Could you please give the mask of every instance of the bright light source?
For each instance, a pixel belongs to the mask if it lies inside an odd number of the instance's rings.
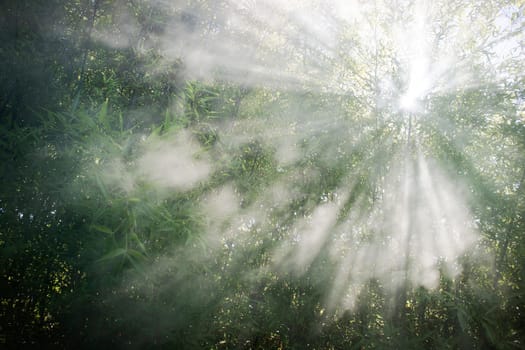
[[[408,111],[412,111],[416,110],[418,105],[417,96],[411,93],[407,92],[406,93],[402,95],[399,101],[399,105],[400,109]]]
[[[428,57],[423,52],[425,51],[421,48],[418,55],[410,58],[409,67],[409,81],[408,88],[404,94],[402,94],[399,100],[399,105],[400,109],[410,111],[416,111],[420,106],[420,102],[431,90],[435,82],[431,71]]]

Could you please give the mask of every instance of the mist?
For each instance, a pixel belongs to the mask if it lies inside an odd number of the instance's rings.
[[[141,49],[156,48],[162,59],[150,74],[158,74],[165,67],[180,61],[186,78],[208,84],[219,81],[267,90],[267,102],[259,106],[260,117],[252,117],[249,110],[239,110],[242,117],[225,124],[210,122],[221,137],[222,156],[218,160],[214,151],[198,145],[194,136],[187,132],[169,133],[149,143],[134,165],[133,175],[165,191],[189,191],[210,182],[213,189],[199,201],[205,220],[204,241],[209,250],[202,263],[215,265],[225,251],[230,251],[222,276],[239,274],[252,282],[265,273],[303,275],[324,264],[331,283],[325,285],[323,304],[329,309],[353,310],[361,290],[371,279],[379,282],[385,293],[394,295],[404,288],[438,289],[442,275],[453,280],[462,273],[461,259],[473,250],[481,238],[469,205],[472,200],[465,179],[449,171],[449,165],[435,159],[423,145],[426,135],[424,119],[441,117],[431,110],[431,99],[499,81],[501,74],[478,75],[476,68],[492,56],[503,65],[505,52],[497,50],[487,55],[491,46],[477,41],[476,33],[482,26],[493,26],[495,40],[516,29],[481,11],[473,18],[467,16],[473,5],[458,9],[453,2],[402,4],[397,9],[386,3],[374,6],[357,2],[289,2],[261,1],[225,2],[208,7],[176,1],[152,1],[147,4],[165,13],[163,29],[140,42]],[[260,145],[267,147],[271,179],[258,184],[260,192],[231,180],[212,182],[223,164],[241,159],[234,149],[253,151]],[[358,168],[344,165],[328,192],[312,195],[307,189],[324,178],[317,165],[306,161],[313,158],[331,166],[363,151],[367,147],[369,152]],[[127,21],[117,38],[99,31],[93,38],[116,48],[122,47],[122,35],[134,36],[136,23]],[[266,245],[262,266],[244,269],[246,255],[256,247]],[[347,115],[333,103],[337,98],[357,101],[361,115]],[[304,99],[293,97],[312,92],[326,98],[327,103],[305,106]],[[181,263],[167,258],[147,269],[167,271]],[[371,179],[366,189],[355,180],[363,175]],[[272,237],[271,244],[258,240],[254,237]],[[155,273],[148,273],[148,283],[155,283]],[[449,132],[447,124],[441,124],[443,134]],[[299,210],[292,209],[298,201],[303,203]],[[395,130],[384,134],[387,124]],[[469,51],[458,51],[468,43]],[[444,14],[454,7],[453,16]],[[305,139],[316,141],[305,146]],[[140,279],[130,283],[140,285]]]
[[[51,295],[79,314],[55,318],[71,334],[79,327],[86,344],[136,348],[171,346],[178,348],[389,348],[490,347],[497,343],[520,345],[517,331],[502,335],[485,331],[496,326],[489,312],[507,313],[521,284],[519,229],[522,218],[524,107],[523,3],[496,1],[472,3],[451,0],[427,1],[302,1],[252,0],[232,1],[144,0],[108,3],[95,1],[83,11],[63,7],[79,24],[70,28],[66,22],[52,27],[56,42],[76,42],[77,68],[57,67],[53,72],[70,91],[57,104],[62,112],[45,111],[26,126],[17,109],[10,111],[11,124],[0,129],[2,133],[18,132],[34,144],[24,149],[28,162],[8,169],[27,169],[32,162],[45,164],[35,170],[35,184],[25,197],[18,197],[22,187],[12,186],[16,225],[42,225],[40,232],[59,232],[48,242],[59,242],[70,230],[83,238],[59,245],[65,251],[49,259],[63,272],[46,275],[51,285],[46,301],[55,308]],[[46,309],[36,302],[33,311],[44,325],[63,309]],[[46,195],[38,189],[59,176]],[[5,111],[17,102],[5,92]],[[11,209],[0,196],[0,216]],[[85,291],[85,299],[73,299],[77,290]],[[45,131],[29,131],[40,122]],[[431,339],[438,332],[442,343]],[[61,256],[75,256],[63,263]],[[43,214],[34,209],[44,205]]]

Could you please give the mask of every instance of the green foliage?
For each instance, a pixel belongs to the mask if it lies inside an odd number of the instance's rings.
[[[350,57],[341,64],[357,82],[354,93],[344,96],[303,88],[296,92],[217,81],[206,83],[185,78],[183,60],[165,61],[158,36],[169,28],[169,16],[180,16],[187,29],[203,24],[189,12],[161,10],[149,2],[97,1],[50,1],[40,4],[27,1],[7,1],[0,12],[0,219],[0,347],[231,349],[505,349],[524,348],[525,240],[523,233],[525,213],[525,138],[522,78],[508,79],[498,85],[486,85],[428,97],[423,116],[404,116],[402,111],[387,113],[388,103],[377,98],[378,77],[361,78],[366,64]],[[458,276],[452,280],[441,270],[437,287],[432,290],[406,283],[393,292],[379,279],[356,280],[352,290],[331,291],[343,268],[352,268],[352,261],[343,260],[328,243],[306,252],[308,262],[294,270],[277,262],[280,249],[294,251],[318,207],[337,203],[337,219],[326,236],[341,235],[341,225],[359,226],[358,218],[370,219],[387,186],[401,177],[391,171],[415,154],[416,145],[422,154],[433,158],[449,177],[464,187],[472,219],[483,239],[457,263]],[[146,161],[158,145],[167,145],[159,160],[152,171]],[[396,62],[385,63],[389,50],[382,48],[374,54],[386,69],[395,69]],[[194,1],[191,6],[213,13],[213,1]],[[375,232],[372,226],[353,243],[359,245]],[[126,20],[137,24],[137,32],[124,34]],[[161,182],[186,172],[185,183]],[[395,76],[397,86],[403,84],[401,76]],[[351,308],[340,301],[352,300]],[[210,203],[217,194],[219,203]],[[337,247],[345,251],[356,247]]]
[[[245,195],[248,201],[252,198],[256,197],[274,178],[276,174],[276,164],[271,149],[257,141],[253,141],[241,146],[237,153],[233,158],[231,167],[230,176],[237,184],[239,191]]]

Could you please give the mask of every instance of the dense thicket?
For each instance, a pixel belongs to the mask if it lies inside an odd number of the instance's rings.
[[[347,93],[336,92],[298,76],[279,85],[265,75],[218,74],[232,67],[212,66],[217,79],[197,75],[190,55],[166,59],[166,32],[172,40],[188,40],[189,32],[218,37],[230,25],[212,16],[232,4],[227,1],[174,1],[173,8],[156,1],[55,0],[42,2],[11,0],[0,5],[0,348],[78,348],[341,349],[421,349],[514,349],[525,347],[525,225],[525,127],[523,74],[519,71],[523,52],[492,67],[475,40],[464,48],[465,55],[480,56],[473,67],[481,84],[468,84],[420,98],[425,112],[396,110],[380,87],[381,74],[394,74],[391,84],[403,89],[402,70],[386,46],[359,52],[366,58],[343,57],[332,70],[354,85]],[[448,207],[463,212],[452,193],[458,195],[468,208],[468,217],[457,218],[460,235],[467,235],[467,226],[476,232],[476,240],[458,257],[456,273],[449,273],[446,252],[434,266],[439,271],[435,283],[425,283],[430,272],[418,271],[417,253],[400,250],[405,268],[400,275],[356,272],[353,265],[376,271],[387,262],[387,246],[400,222],[415,220],[409,232],[423,240],[435,239],[423,230],[440,230],[424,210],[434,198],[417,192],[431,191]],[[488,1],[485,7],[472,7],[473,19],[512,10],[514,23],[522,24],[524,4]],[[261,65],[288,43],[268,35],[269,48],[259,43]],[[323,52],[300,40],[301,62],[330,63],[310,56]],[[389,191],[407,185],[418,189],[409,193],[408,215],[401,209],[403,192],[389,197]],[[342,37],[341,49],[357,50],[357,35],[350,27]],[[372,20],[382,24],[395,19],[380,13]],[[278,64],[294,74],[295,62]],[[455,231],[455,217],[444,230]],[[241,41],[253,32],[235,33]],[[432,174],[431,186],[425,182],[426,171]],[[380,205],[395,202],[393,208]]]

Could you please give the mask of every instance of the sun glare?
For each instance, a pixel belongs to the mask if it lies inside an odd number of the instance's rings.
[[[418,103],[417,96],[409,92],[407,92],[401,96],[399,102],[399,106],[401,110],[409,111],[413,111],[417,109]]]

